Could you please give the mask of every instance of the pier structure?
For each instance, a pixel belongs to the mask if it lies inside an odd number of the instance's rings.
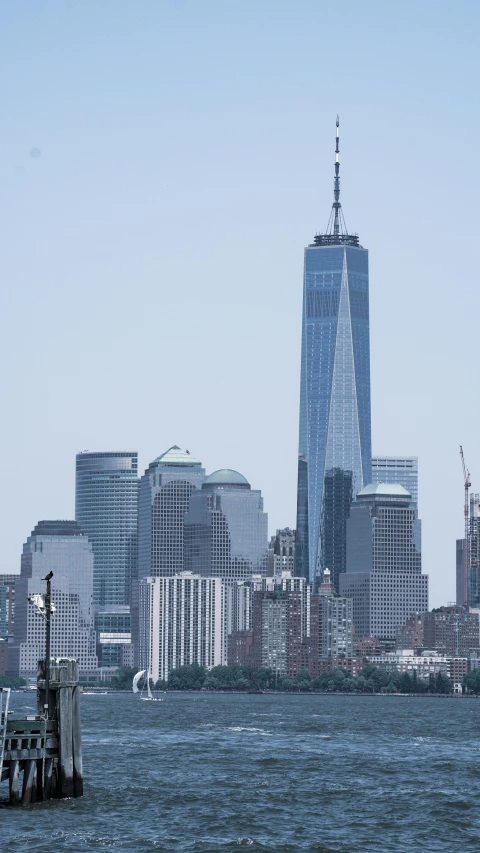
[[[83,796],[83,786],[79,675],[77,661],[69,658],[50,659],[50,666],[46,667],[45,660],[39,661],[37,680],[37,715],[15,718],[9,709],[10,688],[0,688],[0,783],[8,780],[10,805],[26,805],[43,800]]]

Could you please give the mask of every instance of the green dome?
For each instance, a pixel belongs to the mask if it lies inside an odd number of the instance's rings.
[[[235,470],[229,469],[220,469],[207,476],[202,487],[215,486],[239,486],[245,488],[250,488],[250,485],[244,476]]]

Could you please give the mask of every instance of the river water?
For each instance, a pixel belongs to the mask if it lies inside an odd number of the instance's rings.
[[[162,694],[163,702],[144,702],[130,694],[82,696],[85,796],[77,800],[67,800],[18,809],[0,808],[0,853],[111,851],[194,851],[198,853],[227,853],[235,850],[326,853],[403,853],[480,850],[480,701],[456,698],[336,695],[200,694]],[[21,714],[34,712],[35,694],[13,694],[11,707]],[[0,797],[7,794],[7,784],[0,785]]]

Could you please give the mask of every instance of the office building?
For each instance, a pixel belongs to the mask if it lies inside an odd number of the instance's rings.
[[[470,494],[470,549],[469,572],[469,606],[476,608],[480,608],[480,496],[478,493]]]
[[[225,588],[220,578],[205,578],[185,571],[176,576],[143,578],[140,582],[139,597],[139,667],[150,671],[154,682],[168,679],[169,673],[177,667],[195,663],[210,669],[214,666],[227,664]]]
[[[99,664],[103,667],[133,666],[133,655],[130,607],[105,609],[95,613],[95,626],[97,642],[97,653]]]
[[[284,571],[288,571],[294,574],[295,568],[295,549],[296,531],[287,527],[283,529],[277,529],[276,534],[271,537],[268,554],[268,575],[272,576],[277,575]]]
[[[413,502],[418,509],[418,457],[394,456],[374,456],[372,459],[372,484],[392,483],[401,485],[410,493]]]
[[[184,523],[190,497],[194,490],[200,489],[205,478],[205,472],[200,462],[187,450],[183,450],[175,445],[151,462],[140,481],[139,494],[139,519],[138,523],[139,541],[139,578],[148,577],[172,577],[184,570]]]
[[[9,648],[9,669],[12,674],[31,678],[37,674],[37,661],[45,655],[45,621],[34,605],[27,600],[30,595],[45,595],[46,585],[43,579],[52,570],[52,603],[56,609],[51,620],[51,657],[72,657],[78,660],[81,673],[97,669],[93,605],[93,549],[88,537],[84,535],[76,521],[39,521],[24,545],[21,560],[21,574],[16,583],[15,626],[14,642]]]
[[[340,203],[338,119],[333,207],[326,233],[316,235],[313,243],[305,249],[302,335],[297,510],[296,573],[314,582],[327,567],[331,570],[333,583],[338,592],[338,577],[346,568],[346,524],[352,499],[371,479],[371,432],[368,251],[360,245],[358,236],[347,232]]]
[[[13,638],[14,628],[15,598],[15,585],[21,575],[18,574],[6,573],[0,575],[0,639]]]
[[[362,637],[375,637],[382,640],[395,639],[397,629],[414,614],[428,611],[428,576],[421,574],[421,525],[410,494],[399,484],[372,484],[361,490],[352,506],[347,524],[347,572],[339,577],[341,594],[353,599],[353,614],[355,633]]]
[[[137,452],[85,452],[76,455],[76,519],[93,547],[94,559],[93,589],[94,603],[96,610],[118,606],[122,608],[131,605],[132,581],[137,575],[137,552],[138,463]]]
[[[263,509],[263,501],[260,490],[253,490],[244,476],[230,469],[222,469],[209,475],[199,489],[192,490],[185,519],[185,569],[206,577],[220,577],[226,584],[250,578],[254,574],[266,575],[268,552],[268,518]]]

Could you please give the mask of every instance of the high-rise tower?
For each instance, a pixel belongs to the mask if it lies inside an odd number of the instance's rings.
[[[339,151],[339,121],[337,116],[335,158],[334,201],[326,232],[315,236],[314,242],[305,249],[301,371],[296,562],[296,573],[314,580],[327,566],[338,591],[338,575],[346,569],[346,522],[352,500],[363,487],[371,482],[371,436],[368,251],[359,245],[358,235],[348,233],[340,204]]]
[[[138,456],[136,452],[85,452],[76,454],[76,519],[84,533],[88,536],[94,550],[93,600],[96,608],[127,607],[131,604],[132,583],[137,577]]]

